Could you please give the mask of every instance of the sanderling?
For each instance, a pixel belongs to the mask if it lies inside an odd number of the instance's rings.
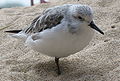
[[[105,34],[94,24],[93,18],[93,14],[92,10],[89,6],[85,5],[77,4],[66,4],[61,6],[57,6],[50,8],[46,9],[41,15],[35,18],[32,22],[30,26],[22,30],[15,30],[5,31],[7,32],[16,33],[18,34],[14,34],[13,37],[25,39],[25,44],[35,50],[43,54],[50,56],[55,57],[55,62],[57,66],[58,72],[59,75],[61,73],[59,65],[59,58],[68,56],[75,53],[80,51],[89,44],[94,34],[94,29],[101,33],[101,34]]]

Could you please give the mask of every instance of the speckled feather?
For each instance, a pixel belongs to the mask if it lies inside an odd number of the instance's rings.
[[[40,32],[46,29],[49,29],[56,26],[56,25],[60,24],[62,19],[64,18],[65,12],[66,12],[68,7],[71,6],[70,4],[68,5],[63,5],[62,7],[60,6],[55,7],[51,8],[49,8],[46,10],[39,16],[34,19],[29,27],[23,30],[25,33],[29,34],[33,33]]]

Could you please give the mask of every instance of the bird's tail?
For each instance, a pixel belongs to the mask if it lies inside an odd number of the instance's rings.
[[[23,30],[9,30],[4,32],[13,33],[18,33]]]
[[[11,33],[16,33],[11,35],[11,36],[15,38],[20,39],[26,40],[28,36],[24,31],[20,30],[9,30],[4,32]]]

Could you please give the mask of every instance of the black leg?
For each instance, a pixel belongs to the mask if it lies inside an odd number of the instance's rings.
[[[55,62],[57,66],[58,71],[58,75],[62,74],[61,73],[59,65],[59,58],[55,57]]]

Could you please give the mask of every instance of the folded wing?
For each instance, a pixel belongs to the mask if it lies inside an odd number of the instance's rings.
[[[24,29],[23,31],[28,34],[39,32],[40,32],[46,29],[49,29],[56,26],[57,25],[61,23],[61,21],[64,17],[65,10],[64,12],[61,7],[56,7],[54,8],[50,8],[46,10],[42,13],[43,14],[39,16],[34,19],[29,27]]]

